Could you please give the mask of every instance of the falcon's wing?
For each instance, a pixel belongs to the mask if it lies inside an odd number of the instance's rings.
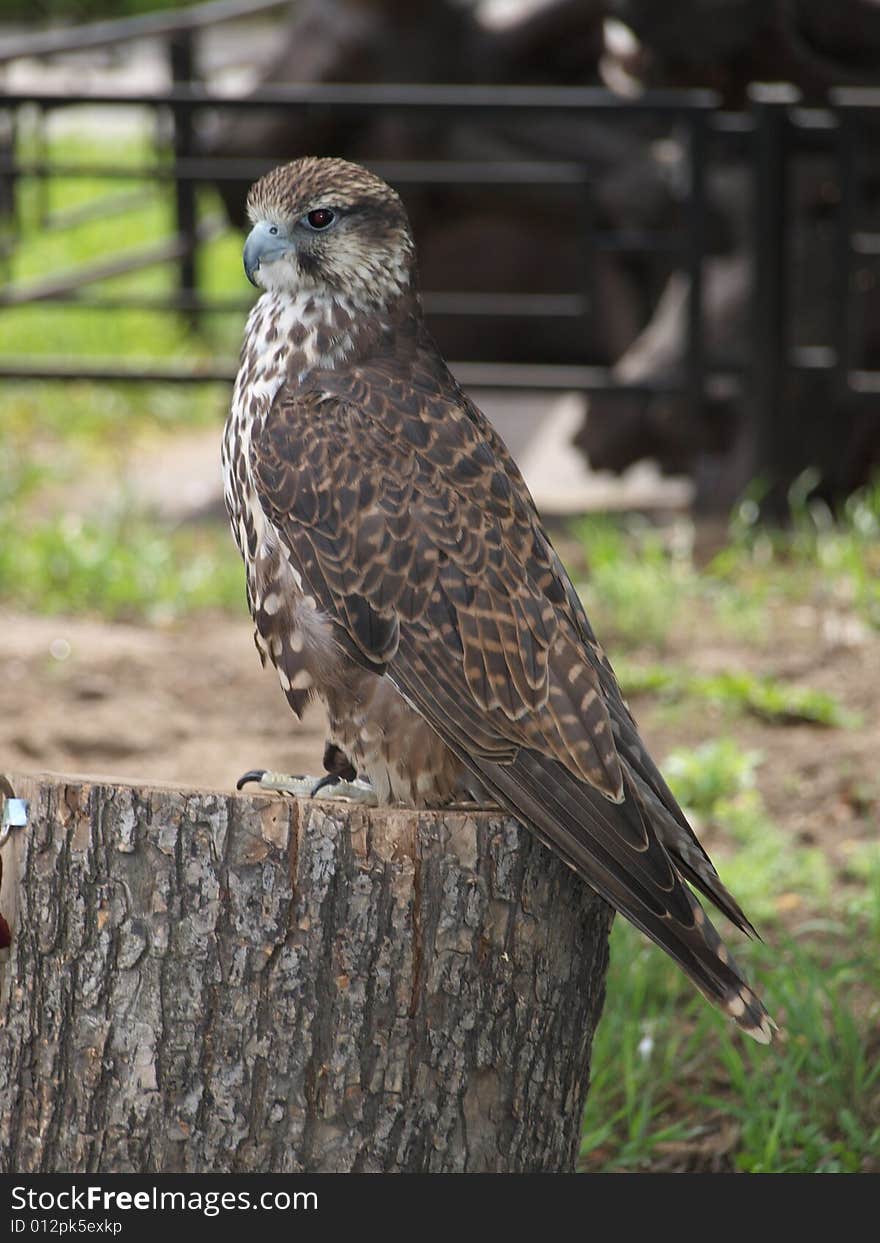
[[[391,360],[318,375],[308,393],[281,391],[251,440],[252,464],[262,505],[285,540],[315,602],[338,626],[339,641],[358,662],[387,676],[500,801],[625,915],[670,953],[702,990],[754,1033],[770,1038],[765,1013],[676,869],[689,876],[747,932],[751,927],[722,884],[643,747],[576,594],[543,532],[527,489],[499,437],[438,364],[430,358],[402,379]]]

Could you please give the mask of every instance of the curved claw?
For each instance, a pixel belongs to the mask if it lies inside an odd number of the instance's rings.
[[[316,783],[311,793],[313,797],[323,786],[332,785],[332,789],[321,797],[328,799],[360,804],[366,806],[377,806],[377,797],[375,791],[371,785],[365,780],[358,778],[353,781],[348,781],[336,775],[329,776]]]
[[[321,790],[329,786],[337,784],[340,779],[340,774],[334,773],[328,773],[321,778],[315,783],[310,792],[310,797],[315,798]]]
[[[266,770],[249,770],[240,777],[236,783],[236,790],[241,791],[245,785],[252,782],[259,784],[265,776]]]
[[[347,781],[336,774],[329,774],[320,780],[310,776],[293,776],[266,770],[251,770],[241,776],[236,784],[238,791],[251,782],[258,785],[263,792],[278,792],[300,798],[316,797],[327,785],[334,788],[322,797],[333,800],[338,799],[370,805],[376,805],[376,796],[369,784],[361,780]]]

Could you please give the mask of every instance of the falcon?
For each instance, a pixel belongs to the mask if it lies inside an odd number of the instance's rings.
[[[352,794],[365,778],[375,802],[432,808],[466,800],[498,805],[516,818],[621,913],[666,951],[701,991],[760,1043],[769,1043],[775,1026],[688,886],[708,897],[743,933],[758,935],[720,878],[647,751],[579,598],[544,529],[527,486],[498,433],[458,385],[426,329],[420,302],[415,248],[403,203],[395,191],[369,171],[339,159],[305,158],[269,172],[250,189],[246,207],[253,226],[244,246],[245,274],[263,292],[249,314],[222,452],[226,505],[245,567],[247,596],[260,657],[274,666],[289,704],[299,717],[313,696],[325,706],[329,723],[324,782],[342,780]],[[255,769],[238,782],[300,791],[303,784]]]

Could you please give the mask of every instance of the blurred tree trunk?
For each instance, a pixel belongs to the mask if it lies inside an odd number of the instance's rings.
[[[81,780],[11,777],[17,795],[30,801],[28,825],[14,830],[3,852],[5,872],[1,906],[13,929],[0,997],[0,1163],[5,1171],[565,1171],[575,1164],[592,1038],[603,1000],[610,911],[526,832],[499,814],[369,812],[341,804],[93,784]]]

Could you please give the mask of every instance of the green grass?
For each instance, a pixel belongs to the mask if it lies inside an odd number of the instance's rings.
[[[850,612],[869,626],[880,628],[880,478],[854,493],[835,512],[811,494],[818,480],[817,472],[805,471],[790,491],[790,522],[776,529],[759,523],[759,486],[744,498],[733,516],[728,543],[704,568],[695,566],[687,522],[662,531],[641,520],[591,515],[572,523],[572,530],[583,551],[587,573],[578,584],[599,635],[611,635],[617,648],[652,646],[662,653],[671,634],[680,634],[694,609],[710,613],[721,630],[756,642],[766,638],[768,609],[806,602],[821,610]]]
[[[45,183],[23,176],[16,186],[19,228],[14,252],[13,285],[25,285],[49,277],[54,279],[170,238],[174,232],[174,204],[171,184],[84,177],[57,177]],[[242,313],[205,316],[195,332],[184,317],[161,310],[101,309],[43,302],[34,305],[0,309],[3,356],[49,356],[123,360],[185,360],[190,366],[220,356],[235,360],[240,337]],[[115,140],[98,146],[92,138],[69,136],[48,141],[47,156],[71,165],[137,168],[157,161],[148,131],[138,139]],[[241,269],[241,239],[232,229],[225,229],[199,250],[200,284],[210,297],[250,300],[252,294]],[[171,261],[87,285],[88,294],[163,296],[175,291],[178,267]],[[108,211],[63,228],[51,227],[56,214],[106,202]],[[199,191],[199,220],[222,220],[220,200],[209,187]],[[37,155],[36,138],[25,130],[19,142],[19,158],[26,159]],[[120,192],[134,192],[120,205]],[[159,151],[159,159],[167,159],[168,151]]]
[[[6,383],[0,393],[0,426],[6,467],[27,470],[37,461],[48,477],[73,477],[97,463],[107,466],[107,452],[124,451],[141,432],[222,423],[230,394],[226,385],[95,384],[85,381]],[[44,183],[21,177],[16,188],[21,235],[15,240],[13,285],[64,274],[170,237],[173,232],[172,188],[143,181],[124,183],[110,179],[59,177]],[[56,357],[86,365],[89,360],[185,362],[189,368],[220,356],[235,365],[243,315],[206,316],[196,332],[185,318],[166,311],[102,309],[45,303],[0,309],[0,354],[9,359]],[[69,164],[135,167],[156,160],[148,132],[139,138],[97,145],[92,138],[71,135],[49,142],[48,154]],[[247,299],[251,292],[241,272],[240,239],[230,229],[206,245],[199,259],[211,295]],[[176,265],[167,263],[88,286],[93,294],[166,295],[175,289]],[[121,191],[135,191],[120,208],[62,229],[50,226],[57,214],[105,202],[118,203]],[[207,189],[199,197],[201,219],[219,215],[219,200]],[[22,158],[37,156],[36,138],[23,127],[18,150]]]
[[[244,572],[226,526],[188,524],[172,530],[122,505],[94,518],[65,513],[32,523],[27,531],[0,509],[0,597],[18,610],[45,613],[89,613],[111,620],[163,622],[203,609],[241,612],[244,608]]]
[[[759,524],[759,487],[741,502],[732,522],[730,542],[709,567],[710,576],[727,585],[735,583],[746,593],[766,600],[771,592],[790,603],[808,600],[822,607],[851,611],[868,625],[880,629],[880,477],[855,492],[834,512],[812,493],[818,481],[818,473],[808,469],[793,484],[789,494],[790,524],[779,530]]]
[[[880,921],[880,859],[873,847],[857,851],[854,866],[868,883],[853,891],[838,891],[821,851],[791,851],[787,838],[770,824],[754,782],[760,755],[741,751],[728,739],[670,755],[663,768],[679,799],[702,818],[720,823],[736,843],[736,855],[721,867],[722,875],[767,936],[767,944],[742,944],[735,952],[785,1034],[769,1048],[757,1046],[699,997],[670,960],[621,919],[615,923],[605,1009],[593,1048],[593,1079],[584,1120],[582,1159],[588,1169],[719,1169],[755,1172],[855,1172],[880,1169],[880,957],[876,951]],[[796,891],[803,912],[798,927],[784,926],[773,896]]]
[[[770,1011],[784,1025],[785,1037],[769,1047],[757,1046],[695,994],[674,967],[629,926],[618,920],[612,935],[612,959],[605,1010],[593,1047],[592,1084],[584,1121],[582,1160],[592,1170],[685,1169],[755,1172],[859,1172],[880,1170],[880,1063],[877,1034],[880,1017],[880,974],[875,953],[855,954],[827,937],[821,951],[813,939],[776,935],[771,949],[761,948],[737,954],[759,986]],[[859,1004],[868,989],[876,1000],[870,1005]]]
[[[583,1124],[583,1167],[593,1170],[715,1169],[749,1171],[852,1172],[880,1169],[880,848],[853,840],[843,869],[820,846],[792,845],[792,834],[772,823],[758,789],[762,755],[724,736],[664,757],[663,772],[694,820],[725,847],[712,849],[723,878],[766,937],[766,944],[749,944],[733,933],[730,944],[787,1037],[768,1049],[756,1046],[699,996],[668,958],[622,919],[615,922],[606,1005],[593,1048],[593,1081]],[[808,497],[813,480],[807,475],[791,493],[791,526],[776,531],[758,525],[756,498],[746,498],[734,520],[728,545],[702,570],[695,563],[686,537],[611,518],[585,519],[575,526],[588,570],[582,593],[597,631],[609,647],[625,692],[688,708],[701,703],[715,708],[720,731],[745,713],[782,728],[801,721],[827,728],[859,725],[832,694],[736,666],[719,674],[696,673],[668,656],[673,639],[681,652],[705,630],[723,647],[727,636],[735,649],[744,637],[775,654],[779,646],[775,621],[800,605],[857,619],[867,627],[880,625],[880,484],[862,489],[835,514]],[[877,803],[876,789],[853,792],[867,821]]]
[[[131,445],[133,435],[144,432],[172,432],[184,427],[221,426],[229,400],[229,390],[224,384],[186,385],[97,384],[81,381],[59,383],[29,382],[6,382],[0,392],[0,422],[8,467],[13,460],[19,463],[38,457],[46,469],[57,474],[59,462],[48,458],[65,458],[73,469],[96,457],[106,456],[106,450],[123,451]]]
[[[729,671],[710,675],[698,675],[672,665],[656,664],[643,665],[625,661],[615,661],[615,670],[626,695],[649,693],[669,702],[700,700],[735,713],[746,712],[771,723],[786,724],[801,722],[830,727],[856,724],[853,714],[846,712],[832,694],[806,687],[784,683],[774,678],[756,675],[746,670]]]
[[[225,385],[174,386],[77,382],[6,383],[0,395],[0,597],[17,608],[48,612],[87,612],[114,619],[161,620],[204,608],[240,611],[243,606],[243,571],[225,526],[171,526],[136,510],[123,491],[121,468],[153,438],[185,427],[216,426],[219,433],[230,396]],[[17,285],[62,274],[169,237],[173,231],[173,205],[170,187],[89,177],[54,179],[44,184],[23,177],[17,185],[18,215],[23,230],[15,250],[13,280]],[[189,366],[222,352],[234,362],[242,315],[209,319],[195,333],[184,318],[164,311],[101,310],[43,303],[0,310],[2,353],[8,357],[55,355],[69,359],[185,360]],[[141,137],[97,146],[92,138],[71,136],[50,143],[48,154],[67,163],[135,167],[156,159],[148,133]],[[206,246],[200,260],[212,295],[248,296],[241,270],[239,239],[230,231]],[[176,267],[166,263],[89,287],[94,293],[164,295],[175,289]],[[115,211],[59,229],[51,225],[55,217],[132,191]],[[71,513],[62,488],[91,478],[96,500]],[[39,155],[35,137],[24,129],[19,144],[23,159]],[[208,190],[200,198],[201,217],[219,213],[216,197]]]
[[[664,540],[662,535],[643,523],[623,522],[612,517],[590,515],[574,521],[571,530],[583,549],[588,573],[578,579],[577,586],[599,635],[613,635],[616,644],[626,647],[647,644],[662,648],[669,633],[699,586],[693,567],[688,545]]]

